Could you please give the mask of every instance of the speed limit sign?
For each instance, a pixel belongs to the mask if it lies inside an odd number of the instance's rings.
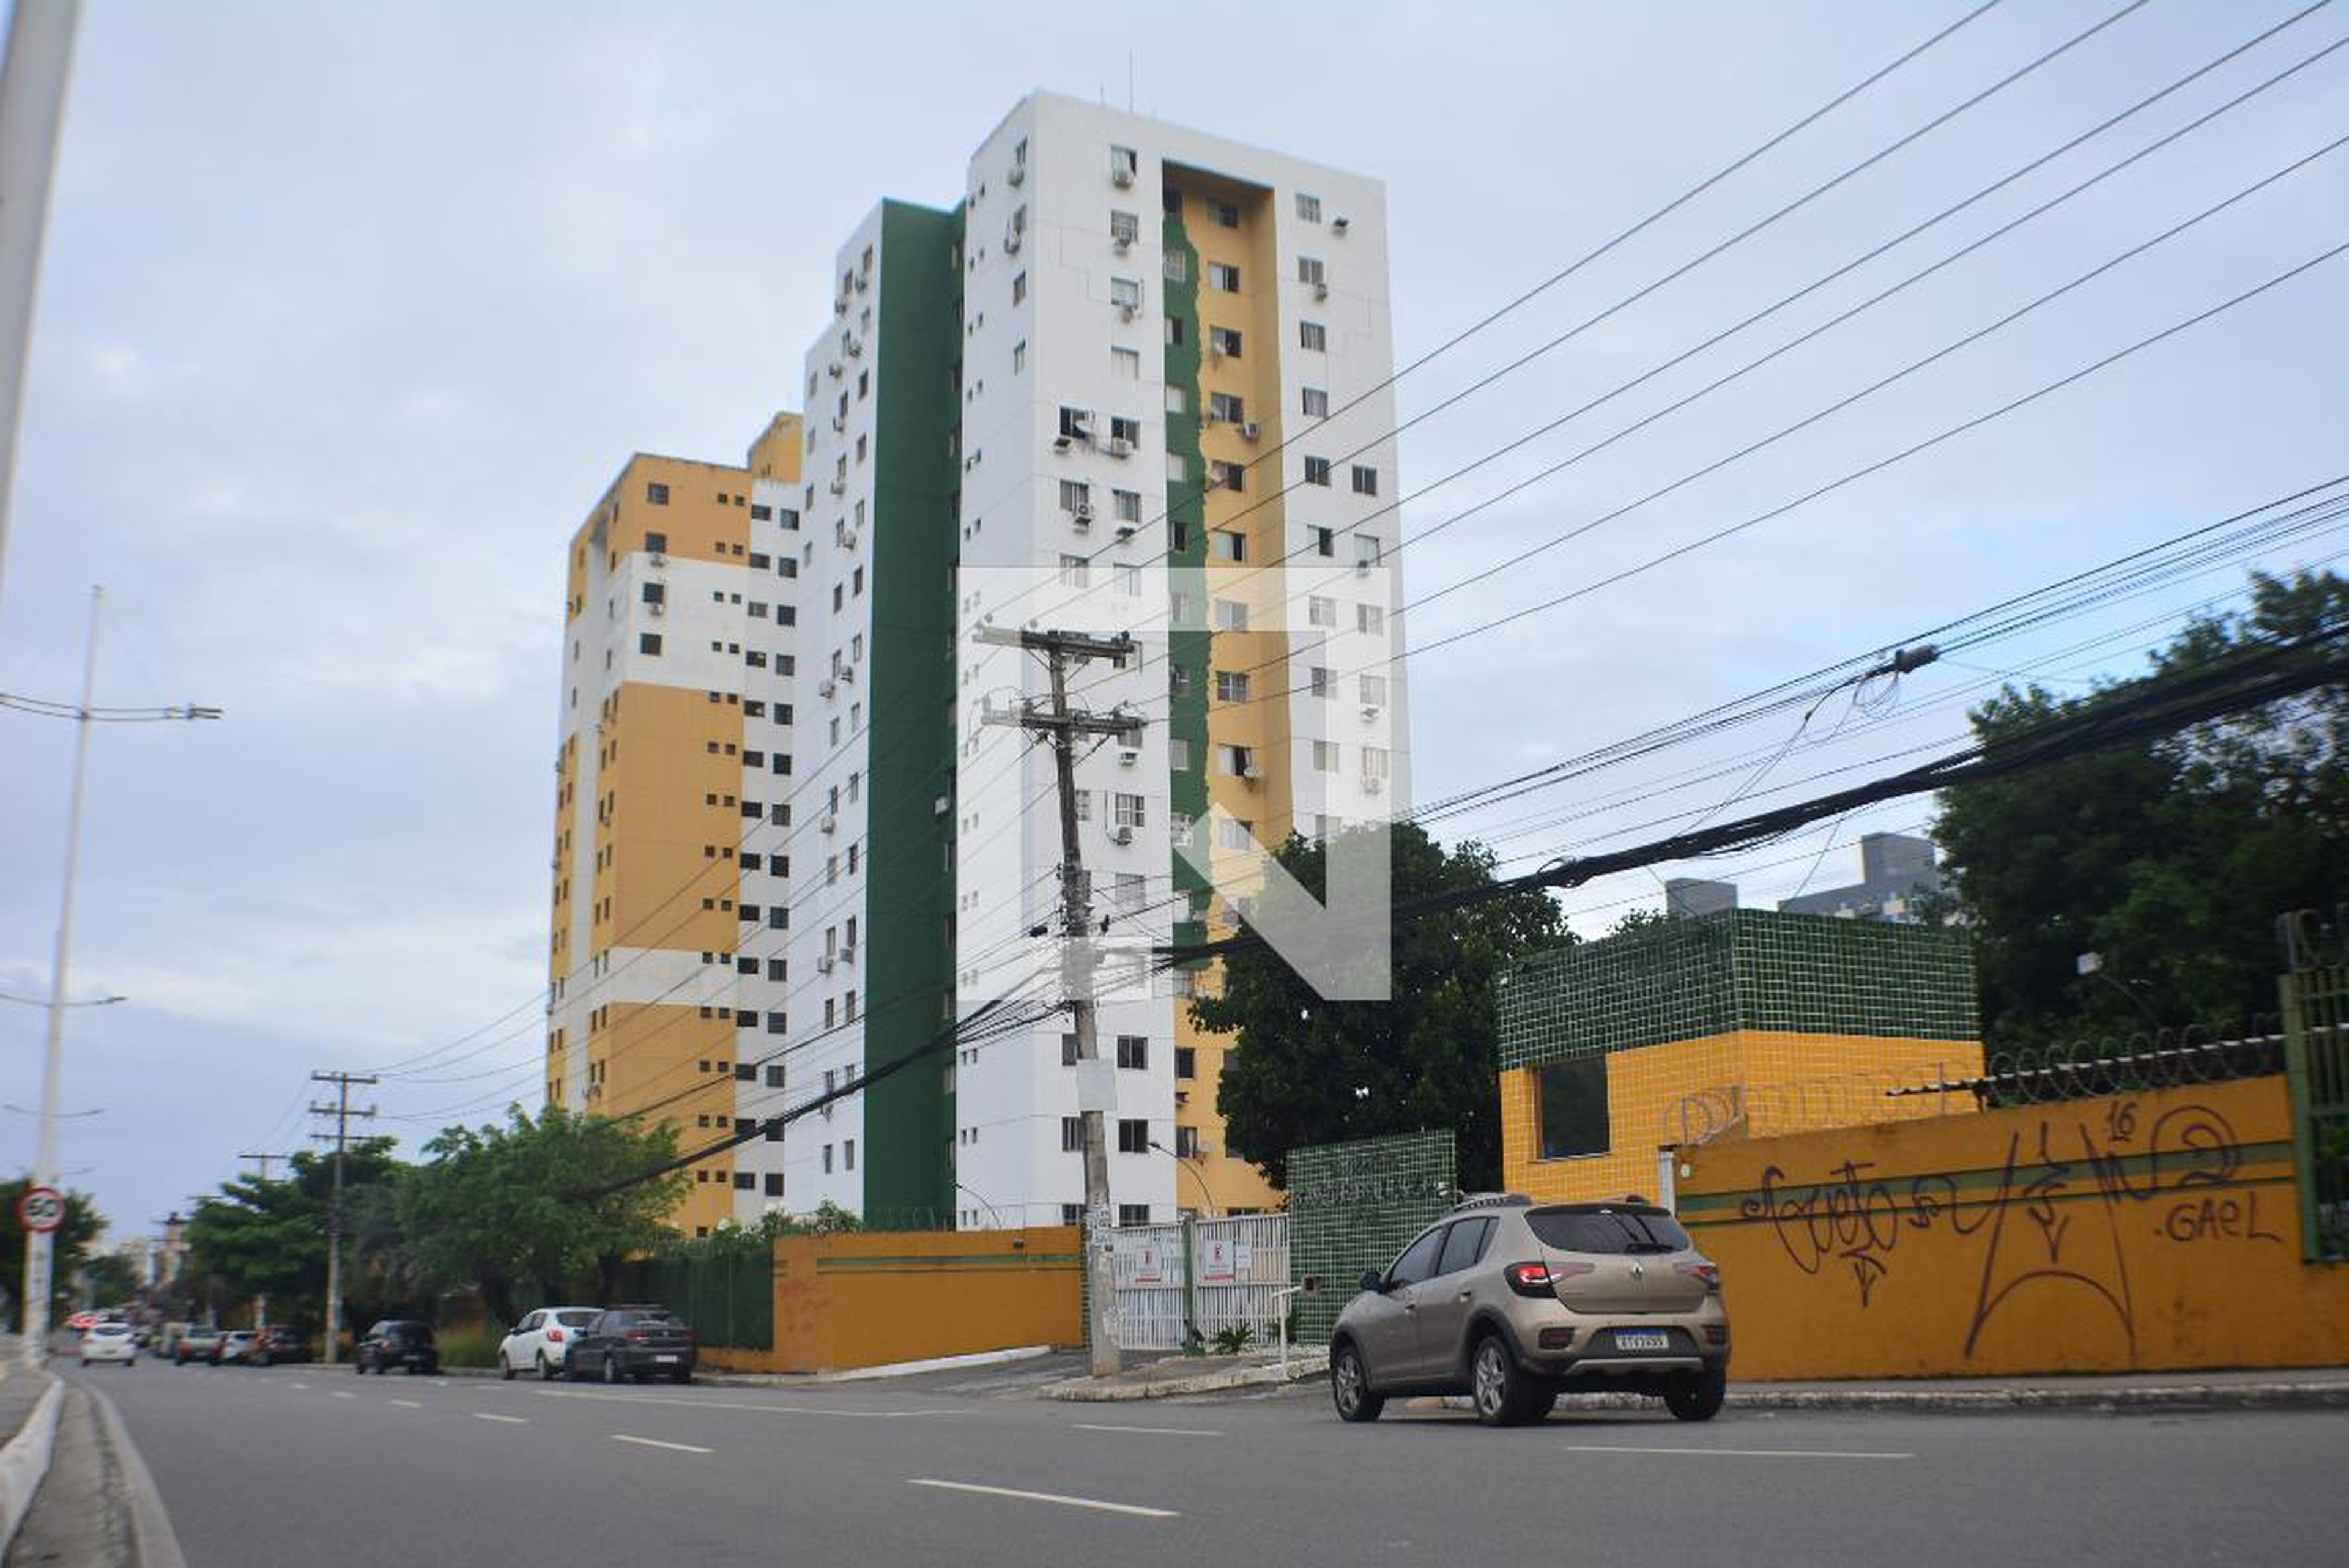
[[[66,1213],[66,1202],[63,1194],[55,1189],[44,1186],[35,1186],[27,1189],[21,1197],[17,1206],[18,1218],[27,1230],[40,1233],[56,1232],[62,1223]]]

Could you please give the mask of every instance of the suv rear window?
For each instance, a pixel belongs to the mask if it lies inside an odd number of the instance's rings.
[[[1526,1222],[1539,1242],[1563,1252],[1603,1254],[1657,1253],[1685,1250],[1692,1244],[1687,1233],[1672,1216],[1660,1210],[1619,1208],[1577,1207],[1532,1210],[1526,1215]]]
[[[594,1310],[584,1310],[559,1311],[552,1315],[557,1323],[565,1327],[584,1327],[593,1321],[597,1315]]]

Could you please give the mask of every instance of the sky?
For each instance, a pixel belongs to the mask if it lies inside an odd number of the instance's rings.
[[[1425,801],[1517,773],[1876,648],[2032,587],[2348,471],[2349,257],[2329,261],[2022,407],[1737,533],[1555,608],[1476,630],[1790,501],[2077,371],[2349,242],[2349,150],[2327,155],[1843,409],[1823,412],[2306,157],[2343,134],[2349,48],[2323,57],[2171,144],[1721,388],[1671,406],[2349,35],[2349,7],[2322,6],[2230,63],[1776,314],[1502,457],[1491,455],[1899,235],[2302,10],[2303,4],[2008,0],[1619,245],[1606,243],[1961,17],[1967,4],[1196,4],[1146,12],[1053,5],[182,4],[88,0],[57,176],[0,603],[0,693],[72,699],[91,584],[107,588],[98,702],[220,706],[222,723],[104,727],[94,736],[70,995],[128,999],[69,1015],[59,1164],[129,1234],[240,1171],[239,1152],[304,1147],[313,1068],[378,1068],[471,1036],[461,1066],[386,1077],[368,1099],[410,1151],[450,1119],[482,1119],[536,1081],[565,541],[631,450],[733,460],[795,388],[803,346],[828,325],[833,247],[882,197],[951,205],[973,146],[1029,90],[1087,95],[1385,181],[1394,329],[1402,377],[1402,528],[1408,629],[1413,655],[1414,794]],[[1961,737],[1965,707],[2015,676],[2068,693],[2137,665],[2193,605],[2224,609],[2244,581],[2237,565],[1816,714],[1651,758],[1444,825],[1492,844],[1506,870],[1641,840],[1727,807],[1794,800]],[[27,1170],[59,886],[73,727],[0,710],[0,1168]],[[1578,929],[1597,934],[1681,872],[1738,880],[1749,903],[1857,880],[1859,832],[1922,828],[1931,804],[1910,799],[1735,857],[1591,884],[1564,896]],[[1896,147],[2065,40],[2125,10],[2090,38]],[[2257,562],[2274,571],[2332,559],[2335,531]],[[1858,172],[1682,273],[1683,266],[1863,161]],[[1455,345],[1456,335],[1594,252],[1567,277]],[[1606,519],[1489,579],[1475,574]],[[1483,391],[1454,395],[1559,338]]]

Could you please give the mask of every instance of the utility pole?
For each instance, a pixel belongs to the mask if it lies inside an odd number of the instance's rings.
[[[353,1110],[349,1103],[352,1086],[378,1084],[377,1077],[339,1071],[313,1071],[310,1079],[336,1085],[336,1101],[330,1105],[314,1103],[310,1108],[313,1114],[336,1118],[336,1130],[331,1136],[335,1150],[329,1222],[329,1264],[323,1362],[330,1367],[336,1361],[343,1305],[341,1285],[341,1246],[344,1226],[343,1202],[348,1123],[352,1118],[372,1119],[378,1112],[374,1107]],[[329,1135],[314,1133],[313,1137],[324,1141]]]
[[[1141,720],[1126,713],[1071,712],[1068,705],[1067,672],[1070,662],[1106,658],[1121,668],[1138,648],[1127,634],[1107,638],[1067,632],[1003,631],[983,627],[976,634],[980,642],[1021,647],[1044,656],[1050,677],[1050,707],[1029,702],[1017,714],[987,716],[988,723],[1012,725],[1045,737],[1053,747],[1062,844],[1063,986],[1076,1035],[1081,1084],[1099,1059],[1095,1006],[1092,995],[1094,965],[1088,881],[1082,867],[1074,776],[1076,741],[1089,735],[1131,740],[1139,734]],[[1081,1109],[1090,1319],[1090,1371],[1096,1377],[1116,1375],[1123,1363],[1114,1331],[1116,1280],[1103,1108],[1093,1104]]]
[[[236,1157],[241,1160],[254,1161],[258,1166],[258,1179],[265,1183],[269,1178],[269,1166],[274,1161],[289,1159],[289,1156],[263,1152],[243,1151]],[[264,1292],[255,1295],[255,1327],[258,1332],[268,1328],[268,1295]]]
[[[59,135],[81,0],[16,0],[10,21],[4,67],[0,65],[0,575],[5,573],[9,511],[36,297]]]

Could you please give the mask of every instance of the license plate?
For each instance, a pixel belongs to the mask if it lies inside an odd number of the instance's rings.
[[[678,1356],[671,1354],[660,1354],[654,1357],[656,1363],[676,1363],[678,1359]]]
[[[1671,1339],[1668,1333],[1661,1331],[1633,1331],[1617,1330],[1614,1335],[1614,1343],[1617,1349],[1623,1351],[1639,1351],[1661,1352],[1671,1349]]]

